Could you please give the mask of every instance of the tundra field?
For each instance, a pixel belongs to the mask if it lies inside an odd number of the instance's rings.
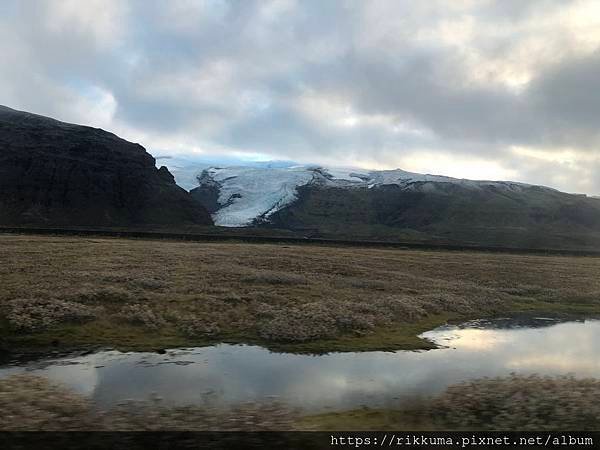
[[[0,281],[0,347],[4,353],[106,347],[130,350],[149,350],[223,342],[256,343],[275,350],[316,353],[339,351],[422,349],[433,346],[416,335],[447,321],[528,313],[588,317],[600,316],[600,257],[555,256],[362,248],[232,243],[206,243],[106,238],[3,235],[0,239]]]
[[[433,343],[417,338],[418,334],[446,322],[494,316],[541,314],[588,318],[600,316],[600,258],[322,246],[231,243],[197,243],[173,241],[106,238],[0,235],[0,281],[0,360],[108,347],[124,350],[152,350],[223,342],[254,343],[279,351],[314,353],[341,351],[432,349]],[[209,404],[174,407],[156,400],[139,400],[104,409],[91,399],[47,379],[26,373],[0,378],[0,409],[13,412],[0,418],[0,430],[375,430],[411,430],[559,429],[568,425],[572,429],[600,429],[598,402],[600,380],[536,375],[476,379],[448,387],[442,394],[394,409],[364,408],[309,414],[267,399],[223,410]]]

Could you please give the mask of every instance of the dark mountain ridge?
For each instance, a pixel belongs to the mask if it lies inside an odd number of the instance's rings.
[[[527,186],[513,191],[490,186],[475,190],[457,184],[429,182],[419,182],[409,188],[393,185],[384,185],[366,189],[349,189],[309,185],[300,187],[297,200],[271,215],[265,225],[294,230],[312,230],[313,235],[327,237],[334,236],[367,239],[414,239],[425,240],[433,238],[450,242],[471,244],[543,248],[554,247],[600,247],[600,201],[589,197],[569,194],[538,186]]]
[[[570,194],[546,187],[506,181],[476,181],[406,172],[401,170],[361,172],[350,172],[339,169],[291,167],[287,171],[238,167],[204,169],[197,177],[198,186],[190,193],[210,211],[217,224],[232,222],[232,218],[248,225],[285,229],[311,237],[349,239],[443,242],[457,244],[492,246],[551,248],[600,248],[600,200],[583,195]],[[295,189],[295,195],[290,195],[290,189]]]
[[[213,224],[210,216],[202,206],[193,200],[188,192],[178,186],[166,167],[156,168],[154,158],[140,145],[129,142],[101,129],[66,123],[42,116],[16,110],[0,105],[0,225],[116,226],[147,225]]]

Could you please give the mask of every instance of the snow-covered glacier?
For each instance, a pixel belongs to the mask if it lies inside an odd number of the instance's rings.
[[[266,219],[271,214],[292,202],[296,199],[297,187],[308,184],[313,179],[313,173],[304,167],[276,168],[230,167],[226,168],[207,168],[200,176],[199,180],[204,183],[214,182],[218,187],[220,209],[213,214],[213,219],[216,225],[233,227],[250,225],[256,219]]]
[[[256,221],[267,220],[270,215],[288,205],[297,199],[298,187],[312,184],[317,185],[344,188],[371,188],[384,185],[397,185],[407,189],[415,188],[424,189],[430,188],[436,183],[455,183],[471,189],[478,189],[484,186],[492,186],[503,189],[518,190],[527,185],[522,183],[501,181],[489,181],[460,179],[437,175],[422,174],[404,171],[399,169],[374,171],[354,168],[325,167],[314,165],[272,165],[267,162],[250,166],[208,166],[203,164],[189,165],[180,160],[164,161],[180,186],[188,190],[201,186],[213,188],[218,192],[218,208],[211,214],[216,225],[232,227],[241,227],[251,225]]]

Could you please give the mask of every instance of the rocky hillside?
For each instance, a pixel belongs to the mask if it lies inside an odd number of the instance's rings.
[[[533,186],[512,190],[489,186],[474,190],[460,185],[437,183],[419,183],[409,188],[393,185],[384,185],[366,189],[351,189],[310,186],[300,187],[297,201],[271,215],[268,222],[270,226],[299,230],[318,236],[372,239],[403,239],[432,240],[454,243],[516,247],[559,248],[577,248],[600,247],[600,201],[582,196],[571,195],[541,187]]]
[[[49,118],[0,106],[0,225],[71,226],[115,226],[150,225],[211,224],[211,219],[205,208],[192,199],[189,193],[177,185],[166,167],[156,168],[154,159],[141,145],[131,143],[103,130],[60,122]]]
[[[406,172],[401,170],[379,171],[364,171],[296,166],[273,169],[234,167],[209,168],[200,171],[197,180],[199,186],[191,191],[192,195],[205,205],[218,225],[257,225],[295,230],[308,236],[369,239],[403,239],[525,247],[600,247],[600,200],[582,195],[567,194],[547,187],[502,181],[477,181]]]

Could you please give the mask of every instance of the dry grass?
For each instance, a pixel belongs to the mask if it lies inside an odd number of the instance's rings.
[[[600,430],[600,379],[578,379],[570,377],[546,377],[537,375],[523,376],[512,375],[508,377],[478,379],[451,386],[443,394],[431,399],[424,399],[402,409],[363,409],[307,416],[299,420],[298,427],[307,430],[404,430],[499,430],[507,431],[578,430]]]
[[[149,305],[136,303],[134,304],[127,304],[123,306],[117,316],[119,318],[125,322],[146,327],[151,330],[157,330],[165,326],[167,323],[163,317],[155,312]]]
[[[494,378],[474,380],[448,388],[444,394],[434,400],[431,405],[431,414],[437,419],[448,425],[469,429],[503,430],[600,430],[600,381],[595,379],[576,379],[572,377],[544,377],[536,375],[526,376],[515,375],[505,378]]]
[[[100,310],[89,306],[59,299],[42,298],[26,299],[18,298],[6,302],[6,317],[11,325],[18,331],[27,332],[33,332],[47,329],[57,324],[70,322],[79,323],[92,320],[97,316]]]
[[[242,404],[232,409],[224,410],[209,406],[166,407],[158,399],[136,402],[125,402],[112,409],[104,410],[96,408],[90,400],[44,378],[30,375],[14,375],[0,380],[0,424],[1,431],[66,431],[87,430],[110,431],[154,431],[158,430],[181,431],[243,431],[286,430],[292,427],[296,413],[275,403],[259,404]]]
[[[479,379],[449,387],[442,395],[405,410],[373,410],[367,409],[300,417],[298,412],[277,403],[247,403],[223,410],[212,405],[176,407],[167,407],[158,399],[135,402],[126,402],[107,410],[97,409],[90,400],[44,378],[28,375],[14,375],[0,380],[0,431],[54,431],[91,430],[136,431],[174,430],[181,431],[251,431],[300,429],[307,430],[415,430],[516,430],[520,431],[563,430],[600,430],[600,381],[595,379],[577,379],[569,377],[513,376],[503,378]]]
[[[0,270],[0,337],[11,345],[42,345],[57,339],[62,344],[100,344],[121,347],[149,347],[197,343],[202,339],[300,344],[351,336],[372,336],[394,329],[394,341],[381,346],[399,348],[407,343],[397,336],[404,328],[414,335],[413,325],[439,321],[439,317],[482,317],[513,310],[587,314],[600,314],[600,258],[382,249],[227,243],[202,243],[96,238],[18,236],[2,235],[0,239],[0,250],[3,260]]]

